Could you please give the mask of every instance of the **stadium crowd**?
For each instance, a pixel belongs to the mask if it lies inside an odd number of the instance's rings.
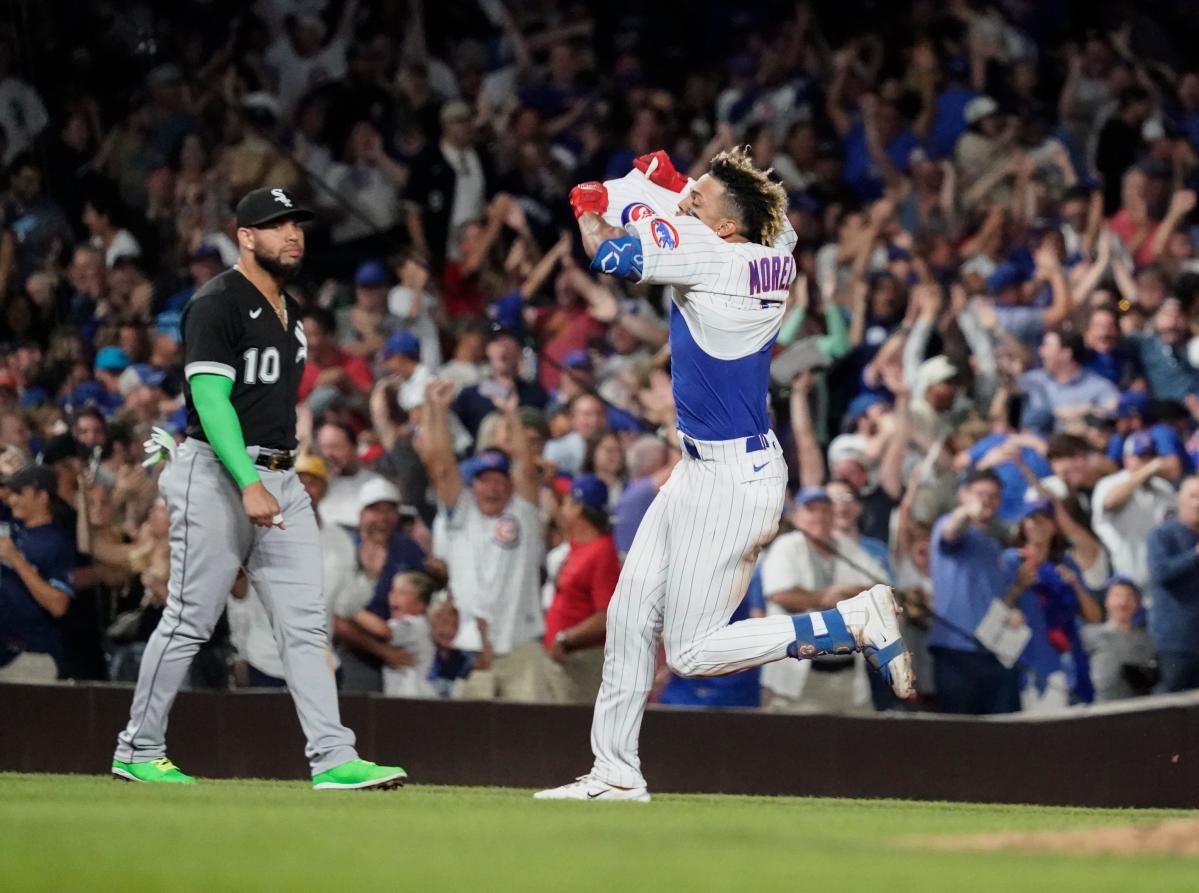
[[[1199,477],[1199,73],[1184,54],[1199,29],[1182,4],[950,1],[700,4],[686,14],[621,3],[384,0],[187,0],[172,4],[36,4],[0,34],[0,467],[6,498],[0,541],[0,680],[131,679],[167,595],[170,526],[140,446],[154,424],[182,432],[179,312],[196,289],[237,259],[231,206],[251,188],[285,186],[319,212],[293,293],[305,308],[299,473],[321,520],[331,639],[343,691],[588,703],[599,686],[606,605],[639,521],[680,455],[669,378],[668,295],[589,273],[565,198],[573,183],[625,176],[637,156],[664,147],[678,169],[698,177],[715,151],[744,143],[788,190],[799,273],[779,340],[772,408],[792,469],[787,510],[736,617],[827,607],[879,580],[898,587],[917,664],[918,704],[898,704],[855,657],[783,662],[727,677],[684,680],[661,668],[659,703],[844,712],[912,708],[974,713],[1036,710],[1199,687]],[[264,605],[239,581],[220,630],[191,670],[196,687],[282,686],[282,667]]]

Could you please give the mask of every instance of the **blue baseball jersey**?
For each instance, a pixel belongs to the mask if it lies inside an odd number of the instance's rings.
[[[722,441],[762,434],[769,430],[767,399],[772,348],[781,325],[787,294],[797,270],[791,252],[753,243],[731,243],[720,239],[704,222],[689,216],[653,216],[629,221],[626,229],[640,240],[642,249],[642,281],[673,286],[670,328],[673,389],[680,430],[698,440]]]

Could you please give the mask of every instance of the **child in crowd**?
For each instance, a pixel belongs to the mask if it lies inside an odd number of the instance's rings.
[[[402,572],[394,577],[389,593],[390,620],[384,621],[367,610],[359,611],[354,618],[357,623],[373,635],[387,639],[389,644],[409,652],[416,659],[412,665],[403,667],[383,666],[383,694],[390,697],[434,698],[439,696],[438,689],[429,678],[436,651],[428,611],[436,586],[431,578],[420,572]]]
[[[1148,694],[1152,689],[1155,679],[1154,665],[1155,653],[1153,641],[1142,623],[1137,623],[1141,605],[1141,593],[1133,581],[1125,577],[1115,576],[1108,581],[1105,598],[1106,622],[1085,625],[1081,631],[1082,643],[1090,656],[1092,681],[1095,687],[1097,701],[1108,701]]]

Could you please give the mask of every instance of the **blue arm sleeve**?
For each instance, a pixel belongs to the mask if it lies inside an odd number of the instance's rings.
[[[636,282],[642,278],[643,270],[643,259],[641,242],[638,238],[628,235],[619,238],[609,239],[600,244],[590,265],[590,269],[596,272],[614,276]]]

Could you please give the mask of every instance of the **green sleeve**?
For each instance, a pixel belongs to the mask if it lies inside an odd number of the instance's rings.
[[[240,423],[230,399],[233,382],[222,374],[194,374],[189,380],[192,402],[209,443],[222,463],[242,489],[261,479],[247,451]]]
[[[805,307],[796,307],[783,322],[776,340],[781,345],[785,347],[790,346],[796,339],[801,329],[806,316]]]
[[[827,329],[827,334],[820,337],[817,343],[827,356],[834,360],[839,359],[849,353],[851,346],[849,341],[848,330],[844,317],[839,307],[834,302],[827,302],[825,309],[825,314]]]

